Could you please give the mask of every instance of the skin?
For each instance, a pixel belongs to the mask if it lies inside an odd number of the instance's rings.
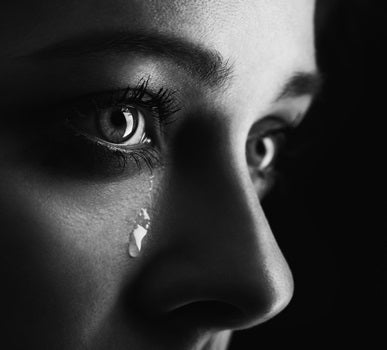
[[[315,72],[313,32],[314,2],[309,0],[243,1],[210,0],[159,1],[83,0],[17,1],[2,1],[0,8],[0,63],[0,85],[3,125],[0,137],[0,202],[2,295],[1,300],[3,341],[11,348],[70,349],[225,349],[232,331],[258,325],[280,312],[290,301],[293,291],[292,275],[262,211],[261,201],[270,181],[258,175],[246,161],[246,145],[248,134],[270,115],[278,115],[292,123],[307,109],[311,101],[309,94],[275,99],[288,79],[294,72]],[[60,160],[48,169],[43,163],[46,158],[55,157],[57,149],[33,132],[43,121],[27,119],[29,108],[56,105],[85,94],[127,87],[150,74],[155,90],[164,86],[175,89],[183,107],[176,115],[176,119],[166,131],[165,165],[157,167],[153,172],[154,190],[150,192],[150,172],[145,168],[139,170],[131,163],[123,175],[100,178],[83,173],[69,161]],[[31,58],[31,54],[45,47],[89,32],[136,31],[142,29],[181,38],[204,48],[216,50],[231,64],[231,78],[218,87],[202,84],[172,62],[156,57],[147,58],[131,54],[64,57],[48,59]],[[128,238],[140,208],[147,208],[151,214],[152,227],[140,256],[134,260],[127,255]],[[7,122],[23,108],[23,117],[16,125]]]

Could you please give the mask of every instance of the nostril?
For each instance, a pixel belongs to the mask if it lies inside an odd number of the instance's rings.
[[[176,308],[168,313],[168,318],[172,323],[177,324],[181,322],[185,324],[190,323],[197,327],[199,325],[204,328],[209,329],[216,329],[220,330],[224,329],[233,328],[247,317],[242,310],[235,306],[226,302],[214,300],[205,301],[198,301],[185,304]]]
[[[177,304],[166,313],[168,320],[175,325],[184,324],[189,324],[196,328],[199,327],[207,329],[219,330],[232,329],[236,330],[248,328],[262,323],[273,317],[284,309],[291,299],[293,292],[292,282],[289,286],[272,290],[264,290],[259,293],[253,293],[235,294],[232,299],[212,299],[192,300],[185,303]],[[253,291],[257,291],[256,287]]]

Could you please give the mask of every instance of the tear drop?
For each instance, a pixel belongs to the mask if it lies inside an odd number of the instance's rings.
[[[142,242],[147,234],[150,227],[150,217],[146,208],[141,208],[141,209],[136,219],[136,222],[132,231],[129,236],[129,246],[128,248],[129,256],[133,258],[137,257],[140,254],[142,246]]]
[[[146,229],[142,226],[137,224],[131,233],[129,240],[129,255],[134,258],[138,256],[140,254],[142,242],[143,238],[145,237],[147,233],[147,229]]]
[[[141,208],[134,222],[134,226],[132,230],[129,235],[129,241],[128,252],[130,257],[134,258],[138,257],[141,251],[143,244],[143,240],[146,236],[150,228],[151,224],[151,219],[147,209],[145,208]],[[153,203],[152,202],[152,198],[153,182],[154,176],[152,173],[149,178],[148,197],[149,204]]]

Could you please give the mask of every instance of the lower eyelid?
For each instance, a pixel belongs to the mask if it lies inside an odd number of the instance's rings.
[[[107,144],[98,140],[93,140],[89,137],[81,134],[82,139],[81,143],[85,143],[85,147],[89,148],[88,154],[94,161],[97,167],[101,169],[102,172],[115,176],[119,175],[122,176],[131,176],[134,171],[141,171],[144,165],[151,171],[156,167],[162,164],[162,158],[160,153],[155,148],[148,145],[141,146],[119,147]]]

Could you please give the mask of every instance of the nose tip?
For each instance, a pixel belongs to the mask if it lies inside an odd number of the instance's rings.
[[[260,324],[272,318],[282,311],[289,303],[292,298],[294,290],[293,278],[289,270],[288,272],[283,271],[281,279],[272,280],[264,278],[259,286],[252,287],[250,292],[245,292],[240,294],[240,298],[237,304],[241,311],[240,318],[235,320],[235,322],[232,328],[235,329],[243,329],[252,327]]]
[[[174,311],[181,315],[184,313],[193,319],[198,320],[210,328],[239,330],[249,328],[265,322],[281,312],[288,304],[293,296],[294,288],[293,277],[285,260],[281,254],[276,252],[277,261],[272,261],[261,262],[258,255],[256,260],[248,263],[241,261],[234,262],[234,268],[224,262],[221,267],[226,268],[227,274],[216,274],[209,270],[206,277],[204,273],[199,277],[204,286],[197,294],[190,296],[187,292],[183,297],[185,304],[176,304]],[[240,268],[245,269],[241,273]]]

